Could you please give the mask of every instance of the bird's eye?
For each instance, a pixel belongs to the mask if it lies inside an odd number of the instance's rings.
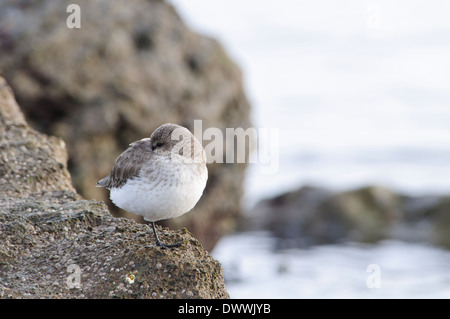
[[[156,150],[155,149],[160,147],[164,145],[163,142],[157,142],[156,144],[152,144],[151,147],[152,150]]]

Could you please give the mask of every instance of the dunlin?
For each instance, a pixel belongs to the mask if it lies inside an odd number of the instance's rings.
[[[181,126],[168,123],[157,128],[150,137],[134,142],[117,158],[110,174],[98,182],[99,187],[109,188],[111,201],[117,206],[132,213],[143,216],[145,220],[150,222],[156,241],[156,245],[162,248],[177,247],[181,244],[165,245],[159,240],[154,223],[155,221],[177,217],[186,213],[194,207],[202,195],[207,181],[208,174],[206,166],[206,155],[202,146],[189,130]]]

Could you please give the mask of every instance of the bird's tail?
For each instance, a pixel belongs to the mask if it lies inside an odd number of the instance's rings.
[[[96,187],[107,187],[107,186],[109,183],[110,176],[108,176],[98,181]]]

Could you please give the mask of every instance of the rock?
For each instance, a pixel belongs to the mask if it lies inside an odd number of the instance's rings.
[[[405,196],[404,201],[405,221],[402,236],[406,232],[404,228],[408,227],[409,231],[405,238],[411,238],[413,233],[416,237],[411,240],[419,240],[438,245],[448,249],[450,249],[450,196],[434,196],[429,195],[417,197]]]
[[[67,155],[63,140],[53,137],[44,135],[28,127],[10,89],[3,78],[0,78],[0,108],[1,112],[0,141],[0,186],[3,196],[16,197],[28,196],[33,193],[47,191],[64,190],[75,192],[70,180],[70,175],[67,169]]]
[[[84,198],[104,200],[114,210],[108,198],[108,191],[94,187],[97,181],[108,174],[115,159],[131,142],[149,136],[161,123],[172,122],[185,126],[192,131],[195,119],[203,120],[203,128],[216,127],[220,129],[250,126],[249,114],[250,107],[244,92],[240,71],[217,41],[194,33],[186,27],[171,5],[161,0],[136,0],[121,2],[81,0],[77,2],[81,10],[81,29],[69,29],[66,25],[68,1],[0,1],[0,50],[6,54],[0,55],[0,70],[11,85],[22,108],[32,126],[42,132],[62,138],[68,144],[69,166],[75,187]],[[206,249],[212,249],[219,238],[232,227],[240,210],[245,164],[224,165],[215,163],[208,165],[209,180],[203,197],[192,212],[165,224],[175,228],[185,226],[193,232]]]
[[[103,202],[82,199],[74,190],[67,167],[67,158],[64,144],[61,139],[45,135],[28,127],[4,79],[0,78],[0,271],[0,298],[228,298],[221,266],[186,229],[175,231],[158,229],[165,242],[182,242],[181,247],[171,250],[162,250],[158,247],[152,246],[154,239],[149,227],[129,219],[112,217]]]
[[[273,232],[275,236],[283,239],[283,242],[296,241],[300,245],[309,245],[315,236],[310,237],[305,231],[305,225],[308,221],[313,219],[320,205],[330,196],[330,192],[326,190],[312,187],[302,187],[301,189],[292,192],[288,192],[272,198],[260,201],[242,220],[241,225],[241,230],[254,230],[267,229]]]
[[[373,243],[385,239],[394,239],[410,241],[431,243],[450,248],[450,197],[427,196],[415,197],[397,193],[386,188],[374,186],[370,186],[354,190],[341,192],[332,192],[325,189],[310,187],[305,187],[259,202],[247,216],[243,224],[244,229],[270,229],[279,240],[278,244],[279,248],[297,246],[303,247],[320,244],[331,244],[346,241],[355,241]]]

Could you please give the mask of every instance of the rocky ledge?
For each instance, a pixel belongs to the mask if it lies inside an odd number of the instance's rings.
[[[112,217],[103,202],[82,199],[74,190],[67,168],[67,157],[64,142],[60,139],[39,133],[28,126],[6,82],[0,77],[0,298],[228,298],[220,263],[212,258],[196,239],[185,229],[178,231],[158,229],[165,242],[182,242],[181,248],[165,250],[153,246],[153,234],[148,226],[128,219]]]

